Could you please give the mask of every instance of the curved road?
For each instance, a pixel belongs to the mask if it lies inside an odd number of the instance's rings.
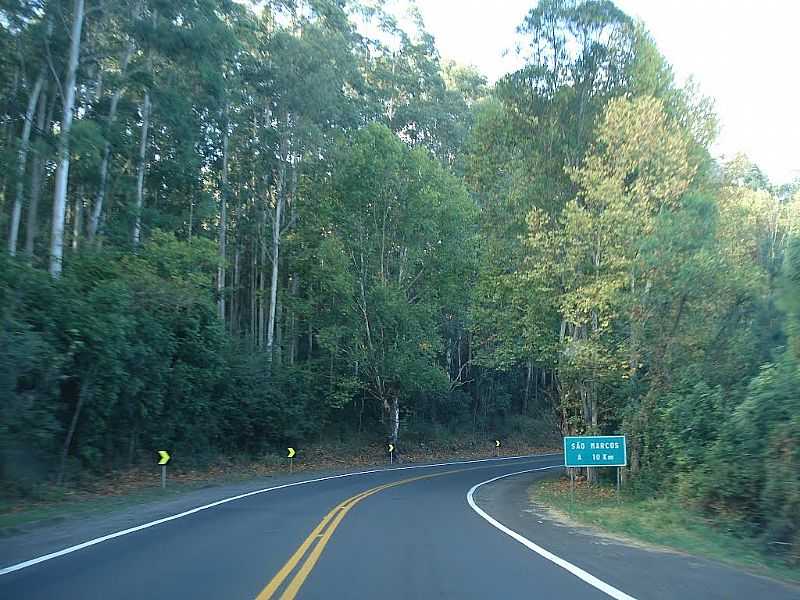
[[[665,586],[662,594],[648,595],[648,579],[633,567],[639,559],[643,568],[658,571],[662,556],[628,548],[627,569],[614,575],[613,560],[593,562],[596,551],[580,541],[565,545],[573,536],[525,513],[525,486],[561,463],[561,456],[545,456],[396,469],[332,478],[247,496],[0,575],[0,598],[61,600],[122,599],[208,599],[299,598],[303,599],[556,598],[575,599],[712,598],[701,591],[720,576],[709,567],[710,577],[691,588]],[[741,573],[741,577],[765,588],[772,598],[795,597],[796,589]],[[518,532],[534,523],[543,529],[522,532],[528,545],[489,522],[494,515]],[[521,471],[530,472],[484,484],[474,493],[474,508],[467,500],[468,490],[486,481]],[[558,540],[558,549],[537,547],[535,536]],[[681,572],[680,561],[666,569]],[[724,597],[762,597],[729,594]],[[665,581],[676,581],[668,571]],[[560,554],[547,556],[547,549]]]

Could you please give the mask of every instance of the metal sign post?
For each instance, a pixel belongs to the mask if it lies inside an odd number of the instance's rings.
[[[296,453],[295,449],[291,447],[287,448],[288,453],[287,457],[289,461],[289,473],[292,474],[293,470],[293,459]]]
[[[574,468],[569,467],[570,479],[571,503],[573,509],[574,509],[575,495],[575,475]]]
[[[390,465],[394,464],[393,463],[393,459],[395,447],[392,443],[389,443],[388,446],[389,455],[390,461]]]
[[[500,440],[495,440],[495,456],[498,457],[499,457],[500,450],[501,444]]]
[[[170,460],[171,456],[167,451],[163,450],[159,450],[158,452],[160,459],[158,463],[161,467],[161,488],[165,490],[166,484],[166,465]]]

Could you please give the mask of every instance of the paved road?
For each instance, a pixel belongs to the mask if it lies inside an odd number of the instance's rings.
[[[541,529],[545,523],[526,512],[525,487],[551,470],[540,470],[486,484],[475,493],[476,504],[535,542],[559,546],[550,549],[579,571],[583,569],[609,587],[605,592],[504,534],[477,514],[465,499],[469,489],[483,481],[509,473],[559,464],[560,456],[539,457],[388,471],[333,479],[253,495],[98,544],[0,576],[0,599],[90,600],[95,599],[249,599],[258,598],[393,599],[482,598],[604,599],[618,592],[617,598],[706,598],[720,577],[737,576],[738,585],[725,598],[799,599],[798,589],[707,563],[702,568],[692,567],[688,585],[684,578],[687,558],[669,561],[660,554],[636,549],[618,549],[603,560],[601,551],[563,529]],[[613,569],[620,555],[630,564],[621,574]],[[650,596],[648,582],[659,581],[658,593]]]

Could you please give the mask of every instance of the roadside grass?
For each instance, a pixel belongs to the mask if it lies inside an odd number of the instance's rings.
[[[168,471],[168,482],[165,490],[160,487],[160,467],[132,469],[110,473],[104,476],[86,477],[79,483],[60,487],[53,484],[44,483],[32,489],[23,497],[0,497],[0,538],[9,536],[41,526],[46,526],[66,521],[111,513],[138,505],[172,499],[196,490],[262,478],[286,474],[286,461],[275,455],[266,455],[260,460],[222,459],[204,468],[186,468],[174,467]],[[301,464],[297,471],[307,470],[309,466]]]
[[[664,498],[638,498],[622,492],[618,498],[614,485],[589,485],[583,479],[576,483],[573,501],[568,478],[546,480],[533,485],[529,490],[530,498],[534,504],[550,508],[573,521],[634,541],[713,559],[742,568],[754,573],[800,583],[800,559],[792,565],[779,557],[767,555],[757,541],[736,535],[737,529],[734,524],[710,519],[697,511]]]
[[[139,505],[171,499],[198,489],[279,476],[288,476],[288,462],[285,454],[266,454],[258,458],[246,457],[218,457],[212,464],[192,468],[181,464],[180,456],[174,454],[168,470],[167,489],[160,489],[160,469],[154,465],[88,477],[61,487],[46,482],[31,488],[23,495],[5,496],[0,491],[0,539],[42,526],[107,514]],[[369,442],[358,444],[349,442],[320,444],[309,448],[299,448],[293,466],[294,474],[335,472],[388,465],[388,456],[382,443]],[[414,463],[463,458],[489,458],[495,455],[494,444],[487,441],[480,443],[456,443],[452,439],[404,444],[402,462]],[[553,450],[509,440],[500,455],[508,456],[544,452]]]

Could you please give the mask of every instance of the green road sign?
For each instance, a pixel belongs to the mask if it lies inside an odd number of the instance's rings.
[[[564,438],[564,466],[569,467],[603,467],[626,466],[626,436],[569,436]]]

